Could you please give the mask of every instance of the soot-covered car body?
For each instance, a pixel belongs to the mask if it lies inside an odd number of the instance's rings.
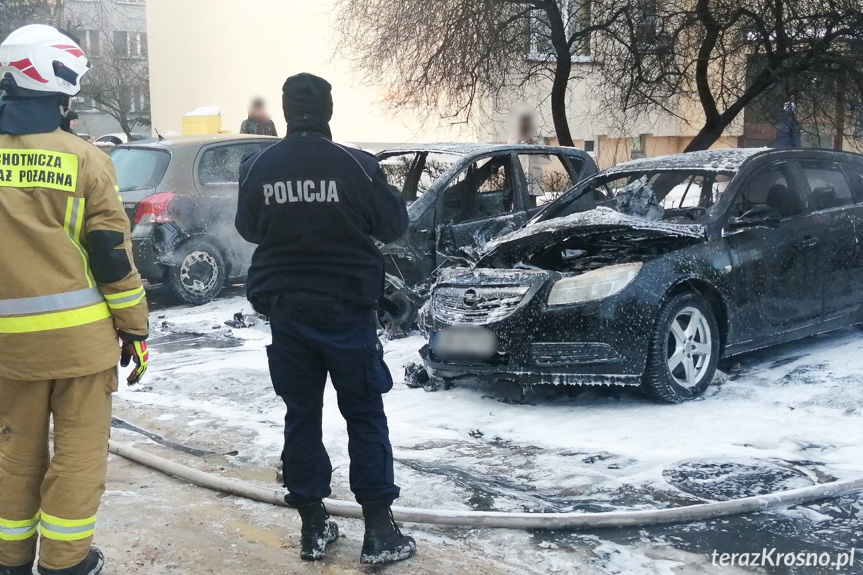
[[[698,397],[711,381],[719,358],[861,322],[863,298],[863,156],[825,151],[736,149],[700,152],[633,161],[607,170],[580,184],[537,215],[527,226],[494,242],[474,268],[450,270],[434,288],[423,321],[432,338],[424,353],[428,373],[438,380],[467,377],[535,383],[585,384],[600,383],[640,384],[659,399],[676,402]]]
[[[547,203],[566,192],[573,184],[596,173],[596,164],[586,152],[572,148],[530,145],[451,143],[435,143],[408,146],[386,150],[377,155],[389,181],[409,204],[410,227],[402,238],[382,247],[387,275],[386,291],[389,313],[383,318],[409,329],[414,323],[417,309],[424,300],[437,270],[475,260],[490,240],[521,227]]]
[[[132,244],[136,264],[143,278],[151,284],[164,284],[178,301],[198,305],[205,304],[217,296],[227,281],[245,279],[255,246],[242,239],[234,226],[237,204],[239,166],[242,160],[278,142],[279,138],[239,135],[199,135],[178,137],[117,145],[110,153],[117,172],[120,194],[132,227]]]

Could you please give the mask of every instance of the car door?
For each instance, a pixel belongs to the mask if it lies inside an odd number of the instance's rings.
[[[863,300],[863,247],[860,240],[863,235],[863,208],[853,193],[848,173],[838,162],[816,159],[798,161],[806,184],[812,211],[821,214],[825,221],[823,258],[824,306],[824,320],[830,320],[856,312]]]
[[[799,170],[789,162],[774,162],[754,171],[739,190],[732,205],[724,233],[732,263],[729,276],[733,302],[731,309],[735,343],[770,339],[822,321],[823,282],[821,278],[823,246],[824,215],[809,211]],[[779,217],[774,226],[762,225],[734,228],[731,221],[763,206],[775,211]]]
[[[234,276],[241,276],[247,272],[255,246],[242,239],[235,227],[239,182],[239,167],[243,160],[260,151],[265,144],[260,141],[242,141],[212,145],[204,148],[199,155],[196,170],[196,182],[201,198],[198,212],[201,224],[206,233],[220,241],[229,251],[229,262]]]
[[[515,158],[510,152],[484,157],[471,163],[454,176],[439,196],[436,214],[438,266],[449,260],[464,258],[472,259],[483,250],[490,240],[519,227],[526,221],[524,191],[515,177],[516,171]]]

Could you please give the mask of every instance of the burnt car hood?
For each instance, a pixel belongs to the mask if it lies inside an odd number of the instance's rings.
[[[574,238],[598,236],[623,240],[638,239],[639,243],[649,243],[653,240],[660,241],[667,245],[675,245],[674,238],[678,238],[680,247],[706,239],[705,227],[699,224],[682,224],[660,221],[651,221],[640,217],[629,215],[604,207],[596,209],[529,224],[519,230],[490,242],[485,252],[477,263],[477,267],[498,267],[490,263],[503,256],[510,260],[514,257],[524,258],[548,248]]]

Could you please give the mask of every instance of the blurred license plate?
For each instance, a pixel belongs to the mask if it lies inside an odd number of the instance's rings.
[[[457,358],[487,360],[497,353],[499,344],[497,334],[483,327],[477,326],[453,326],[441,330],[433,334],[429,345],[435,354],[442,359]]]

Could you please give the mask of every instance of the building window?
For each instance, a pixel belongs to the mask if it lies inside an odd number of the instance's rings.
[[[645,48],[652,47],[656,43],[658,32],[658,7],[655,0],[641,0],[635,7],[635,34],[640,48]]]
[[[644,134],[637,137],[629,138],[630,146],[630,158],[633,159],[643,158],[646,157],[645,151],[646,149],[646,143],[647,135]]]
[[[587,152],[595,152],[595,141],[593,140],[585,140],[584,143],[584,151]]]
[[[148,56],[147,34],[136,32],[114,31],[113,35],[114,43],[114,53],[119,57],[142,59]]]
[[[128,91],[130,105],[129,110],[132,113],[139,113],[146,112],[149,108],[149,95],[147,89],[141,86],[134,86],[129,88],[129,93]]]
[[[551,38],[551,27],[546,10],[536,9],[531,11],[529,22],[529,36],[528,59],[536,61],[555,61],[555,53]],[[591,0],[557,0],[561,10],[567,35],[572,36],[589,24],[591,11]],[[576,44],[575,55],[584,57],[590,55],[590,45],[589,38],[584,38]]]
[[[96,58],[102,55],[101,35],[99,30],[82,30],[75,35],[79,37],[80,44],[88,58]]]

